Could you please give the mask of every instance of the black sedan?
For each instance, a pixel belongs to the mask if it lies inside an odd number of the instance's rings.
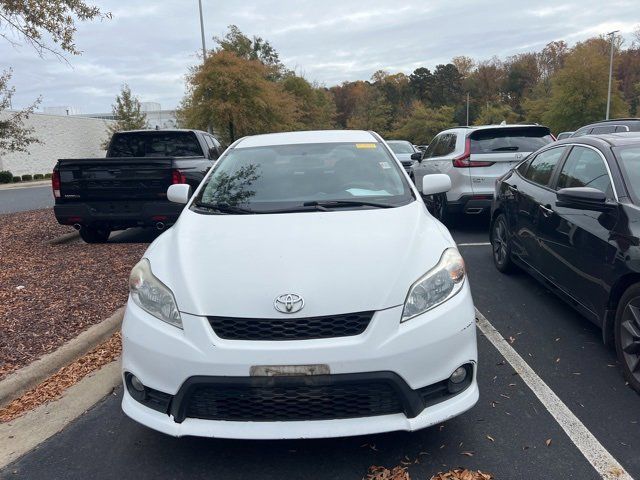
[[[640,393],[640,135],[632,133],[569,138],[552,144],[534,153],[496,182],[491,219],[491,241],[495,266],[502,272],[509,272],[516,264],[542,282],[585,316],[602,328],[604,342],[615,345],[627,382]]]

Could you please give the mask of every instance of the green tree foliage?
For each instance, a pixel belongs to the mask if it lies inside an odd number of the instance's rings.
[[[362,84],[366,86],[363,93],[356,103],[353,114],[347,121],[347,128],[353,129],[372,130],[385,137],[391,130],[392,124],[393,108],[382,91],[370,84]]]
[[[117,132],[130,130],[145,129],[147,121],[146,114],[141,111],[141,105],[138,99],[133,95],[129,86],[125,83],[121,88],[121,92],[116,97],[115,104],[112,104],[112,112],[116,122],[108,124],[107,130],[109,135],[103,145],[106,147],[112,135]]]
[[[283,80],[282,84],[285,92],[287,92],[295,98],[296,102],[297,115],[298,121],[293,127],[296,129],[329,129],[335,127],[335,117],[336,111],[335,104],[331,95],[328,90],[312,85],[303,78],[290,74]]]
[[[480,110],[479,114],[475,119],[474,124],[479,125],[486,125],[499,124],[504,121],[509,124],[512,123],[516,123],[522,119],[520,117],[508,104],[502,103],[500,104],[493,104],[487,105]]]
[[[433,86],[431,96],[431,102],[433,106],[442,106],[446,105],[453,106],[462,102],[463,92],[462,77],[455,66],[452,64],[437,65],[433,75]]]
[[[607,96],[609,64],[608,56],[602,54],[606,49],[606,41],[599,39],[592,39],[576,45],[566,57],[564,62],[564,66],[555,72],[551,80],[552,87],[551,94],[546,110],[542,115],[543,122],[555,132],[573,130],[587,123],[603,119],[605,115]],[[614,80],[611,98],[611,118],[621,117],[628,114],[628,106],[622,96],[618,86],[618,81]]]
[[[409,77],[409,83],[415,99],[425,103],[430,103],[433,85],[433,75],[429,69],[424,67],[421,67],[414,70],[414,71]]]
[[[408,116],[400,122],[392,133],[393,138],[407,139],[416,144],[425,145],[429,143],[436,134],[443,130],[454,126],[454,107],[446,106],[435,108],[426,107],[421,101],[415,101],[412,105]]]

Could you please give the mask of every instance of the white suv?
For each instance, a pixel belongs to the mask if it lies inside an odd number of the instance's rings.
[[[452,188],[445,194],[426,197],[425,201],[434,215],[449,226],[454,225],[458,213],[477,214],[490,210],[496,180],[528,155],[554,140],[548,127],[536,125],[490,125],[486,126],[452,128],[439,133],[430,143],[420,162],[413,167],[416,186],[421,190],[424,176],[435,173],[445,173],[451,178]]]

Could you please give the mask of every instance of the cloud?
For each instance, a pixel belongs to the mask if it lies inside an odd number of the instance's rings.
[[[378,69],[409,73],[421,65],[432,69],[456,56],[465,55],[481,60],[497,56],[504,57],[541,48],[550,41],[564,39],[572,43],[617,29],[630,40],[637,12],[637,0],[610,0],[610,8],[602,9],[600,0],[540,0],[531,9],[511,0],[493,0],[489,2],[433,0],[348,0],[245,0],[238,2],[203,1],[207,46],[213,47],[212,37],[223,35],[229,24],[235,24],[249,36],[259,36],[270,41],[286,64],[309,79],[330,86],[347,80],[368,79]],[[145,0],[115,0],[95,0],[103,10],[113,12],[113,19],[79,24],[75,43],[83,52],[82,56],[69,58],[70,65],[53,58],[40,59],[27,45],[17,49],[0,40],[0,59],[14,69],[13,82],[17,90],[13,106],[26,106],[41,94],[44,106],[69,105],[85,113],[108,110],[122,83],[128,83],[141,100],[159,102],[165,108],[176,107],[184,93],[184,78],[191,66],[198,64],[201,45],[198,6],[196,1],[170,0],[151,3]]]

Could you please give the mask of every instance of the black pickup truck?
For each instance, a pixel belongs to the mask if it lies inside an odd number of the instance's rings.
[[[52,185],[55,201],[54,212],[59,224],[72,225],[79,230],[82,239],[88,243],[99,243],[107,240],[111,231],[137,226],[163,229],[176,221],[183,206],[167,201],[166,194],[169,185],[179,183],[189,183],[194,190],[222,152],[222,147],[216,138],[204,131],[172,129],[168,130],[142,130],[119,132],[113,135],[107,150],[106,158],[72,159],[60,159],[53,170]]]

